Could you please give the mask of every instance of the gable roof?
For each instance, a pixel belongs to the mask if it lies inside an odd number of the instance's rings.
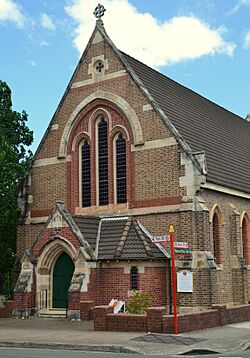
[[[209,182],[245,192],[250,194],[250,122],[247,121],[223,108],[148,66],[117,49],[107,34],[103,25],[97,21],[96,26],[73,74],[62,98],[39,145],[31,163],[26,173],[27,176],[47,135],[55,117],[63,103],[64,99],[69,91],[74,78],[81,64],[85,57],[95,35],[98,31],[112,48],[149,101],[160,116],[164,123],[172,133],[181,147],[187,154],[194,164],[202,174],[207,174],[207,180]],[[207,173],[202,168],[194,154],[201,151],[205,153],[207,165]],[[25,184],[24,178],[20,183],[18,192]],[[27,192],[25,196],[27,202]]]
[[[122,52],[121,53],[125,61],[142,83],[172,123],[179,133],[184,139],[193,152],[205,151],[207,166],[207,181],[224,186],[250,193],[250,123],[189,89],[183,86],[164,75],[126,54]]]

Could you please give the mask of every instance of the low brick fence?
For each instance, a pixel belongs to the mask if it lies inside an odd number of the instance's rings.
[[[3,307],[0,307],[0,318],[11,318],[12,316],[13,305],[13,301],[9,300],[10,301],[7,301],[3,303]]]
[[[109,306],[97,306],[93,308],[94,328],[97,331],[117,331],[144,332],[167,333],[172,334],[174,331],[174,327],[173,316],[166,315],[166,307],[150,307],[145,314],[138,315],[125,313],[113,314],[113,308]],[[182,315],[178,315],[178,332],[185,332],[215,327],[238,322],[250,321],[250,304],[228,308],[224,305],[214,305],[211,310],[197,313]]]
[[[94,319],[93,315],[94,301],[81,301],[80,304],[80,319],[82,320],[89,321]]]
[[[94,309],[94,329],[100,331],[121,331],[134,332],[138,331],[145,332],[149,331],[156,332],[162,332],[163,326],[163,316],[166,311],[166,307],[159,307],[149,308],[146,314],[131,314],[127,313],[113,314],[113,308],[109,306],[95,306]]]

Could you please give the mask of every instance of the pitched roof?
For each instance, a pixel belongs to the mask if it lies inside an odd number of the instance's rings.
[[[207,166],[208,171],[207,176],[207,181],[216,184],[250,193],[250,123],[238,116],[223,108],[173,80],[124,53],[120,51],[121,55],[126,63],[139,79],[152,97],[175,127],[180,135],[194,152],[204,151],[206,156]]]
[[[75,215],[74,214],[73,219],[75,223],[78,227],[85,238],[87,240],[93,251],[95,251],[96,239],[98,230],[99,222],[100,221],[99,217],[89,216],[83,216]]]
[[[73,216],[73,219],[84,237],[95,252],[96,258],[99,260],[117,260],[138,259],[142,260],[153,259],[166,259],[166,255],[160,247],[153,244],[147,232],[142,230],[142,225],[140,225],[136,219],[129,217],[102,218],[83,216]]]

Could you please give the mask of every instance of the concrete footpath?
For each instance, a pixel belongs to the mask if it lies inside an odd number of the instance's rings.
[[[159,355],[182,354],[186,352],[208,351],[222,353],[250,349],[250,322],[236,324],[215,328],[179,334],[178,336],[163,334],[158,334],[138,332],[133,333],[127,332],[94,332],[92,322],[86,322],[30,318],[28,319],[0,319],[0,346],[12,346],[62,349],[72,349],[90,351],[97,351]]]

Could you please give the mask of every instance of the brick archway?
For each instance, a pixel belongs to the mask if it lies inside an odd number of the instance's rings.
[[[135,145],[143,144],[143,137],[141,125],[139,119],[137,115],[133,109],[125,99],[115,94],[101,90],[100,89],[83,100],[76,108],[71,115],[65,127],[62,135],[61,140],[59,151],[59,157],[61,158],[66,157],[67,143],[74,123],[76,119],[79,115],[81,111],[94,101],[97,100],[103,100],[111,103],[116,106],[119,110],[127,119],[132,129],[133,135],[133,140]]]
[[[43,290],[47,290],[48,308],[52,308],[52,298],[53,294],[52,289],[53,284],[52,279],[53,272],[54,266],[59,256],[65,253],[70,257],[73,263],[77,254],[77,250],[73,246],[72,244],[62,237],[57,237],[56,239],[46,245],[38,258],[36,272],[36,292],[38,293]]]

